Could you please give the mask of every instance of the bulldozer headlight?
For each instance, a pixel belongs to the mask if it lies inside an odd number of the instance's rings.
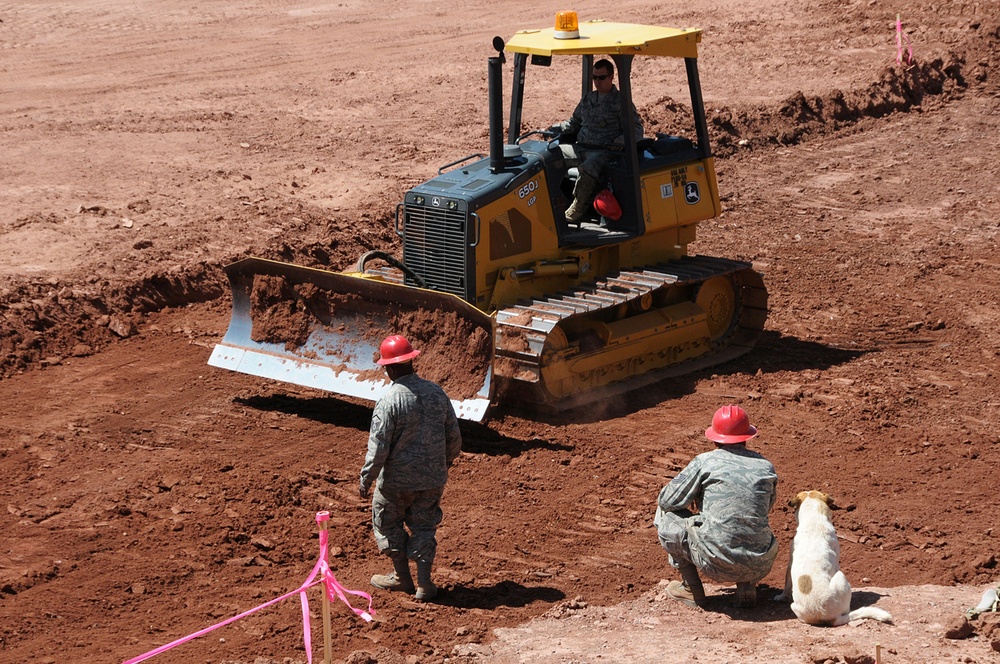
[[[579,33],[578,18],[577,12],[573,11],[561,11],[556,14],[554,32],[555,39],[578,39],[580,35]]]
[[[447,208],[450,210],[457,210],[458,206],[458,205],[457,201],[451,200],[450,199],[447,203]]]
[[[425,202],[425,197],[422,195],[415,195],[414,200],[414,202],[418,205],[423,205]]]

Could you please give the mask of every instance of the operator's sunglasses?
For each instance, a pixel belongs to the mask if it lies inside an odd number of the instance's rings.
[[[594,80],[601,81],[602,81],[611,77],[609,74],[597,75],[596,74],[592,76]]]

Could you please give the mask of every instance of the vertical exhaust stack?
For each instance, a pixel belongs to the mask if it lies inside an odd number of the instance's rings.
[[[498,36],[493,38],[493,47],[499,52],[496,56],[489,58],[488,75],[489,117],[490,151],[490,170],[494,173],[503,171],[505,163],[504,157],[502,93],[502,67],[505,62],[503,39]]]

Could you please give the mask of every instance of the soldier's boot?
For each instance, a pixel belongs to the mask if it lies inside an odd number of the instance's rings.
[[[586,213],[594,196],[597,192],[599,187],[599,182],[591,176],[581,171],[574,187],[574,199],[566,211],[565,218],[568,223],[576,223],[580,222]]]
[[[667,587],[667,594],[673,599],[681,602],[693,608],[702,605],[706,599],[703,585],[696,567],[690,563],[678,568],[684,581],[671,581]]]
[[[744,608],[753,608],[756,604],[757,592],[756,583],[750,582],[738,582],[736,588],[736,606]]]
[[[415,599],[421,601],[426,601],[436,598],[438,591],[436,585],[432,582],[431,577],[432,561],[417,561],[417,585],[415,595]]]
[[[376,574],[371,577],[371,585],[377,588],[393,591],[401,591],[412,595],[416,591],[411,573],[408,560],[404,554],[393,559],[393,563],[394,571],[386,575],[380,575]]]

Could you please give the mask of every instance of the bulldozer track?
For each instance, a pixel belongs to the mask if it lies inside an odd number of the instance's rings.
[[[517,381],[540,384],[545,344],[553,330],[563,321],[571,317],[593,313],[645,297],[662,288],[702,283],[711,278],[751,270],[751,263],[722,258],[702,256],[686,256],[676,261],[635,270],[623,270],[614,275],[577,288],[503,309],[496,313],[495,347],[496,357],[510,366],[506,373]],[[759,336],[766,318],[767,295],[762,283],[743,285],[738,310],[739,317],[732,329],[711,353],[636,378],[621,385],[611,385],[575,398],[564,398],[556,405],[560,408],[573,407],[598,398],[620,393],[660,380],[665,377],[687,373],[727,361],[750,350]]]

